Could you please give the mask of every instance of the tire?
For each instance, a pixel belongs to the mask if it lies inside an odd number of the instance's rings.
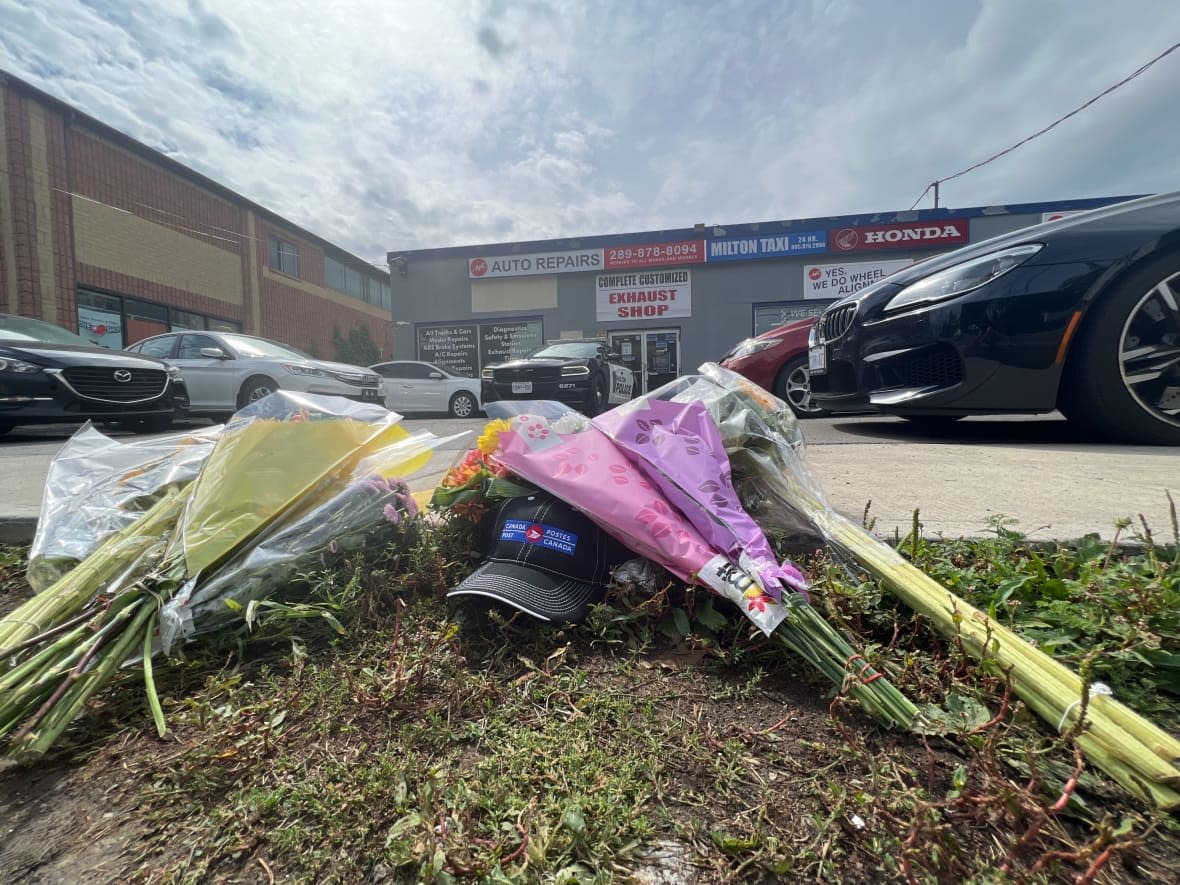
[[[474,396],[466,391],[460,391],[453,395],[449,404],[449,413],[452,417],[459,418],[469,418],[474,416],[478,409],[478,405]]]
[[[606,410],[608,401],[606,385],[601,378],[597,378],[594,382],[585,412],[588,417],[593,417],[600,414]]]
[[[1107,440],[1154,445],[1180,445],[1180,287],[1180,254],[1175,253],[1142,265],[1099,295],[1099,301],[1086,313],[1082,328],[1069,351],[1057,405],[1074,426]]]
[[[271,379],[265,376],[253,376],[246,381],[241,390],[238,397],[238,404],[239,408],[243,407],[263,398],[278,389],[278,385]]]
[[[817,406],[811,398],[808,371],[808,359],[806,355],[802,355],[784,364],[775,379],[773,392],[789,406],[797,418],[804,419],[828,416],[830,412]]]

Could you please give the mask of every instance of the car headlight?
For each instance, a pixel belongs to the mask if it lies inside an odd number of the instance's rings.
[[[981,287],[1025,262],[1043,248],[1043,244],[1028,244],[1007,249],[976,258],[932,274],[904,288],[887,303],[885,310],[889,312],[912,307],[919,304],[935,302],[959,296]]]
[[[316,367],[302,364],[283,363],[282,366],[286,371],[292,374],[308,376],[316,376],[327,377],[328,373]]]
[[[752,338],[739,343],[725,359],[735,359],[749,356],[779,345],[784,339],[778,336],[769,338]]]
[[[493,369],[489,367],[481,369],[481,379],[486,380],[493,380]]]
[[[0,358],[0,372],[25,373],[36,373],[42,371],[42,367],[37,365],[20,360],[8,358]]]
[[[570,366],[563,366],[561,370],[561,375],[564,377],[579,376],[588,376],[590,373],[590,368],[587,366],[572,365]]]

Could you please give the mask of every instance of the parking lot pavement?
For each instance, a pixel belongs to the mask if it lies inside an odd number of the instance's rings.
[[[1064,422],[1053,419],[969,419],[935,435],[893,418],[870,417],[814,419],[803,423],[807,462],[833,509],[859,522],[867,509],[877,535],[888,538],[909,533],[915,508],[919,510],[923,534],[928,537],[979,537],[993,530],[988,520],[1007,519],[1013,528],[1034,539],[1071,539],[1094,532],[1109,540],[1119,520],[1129,520],[1141,530],[1144,521],[1160,543],[1172,543],[1174,512],[1168,496],[1180,501],[1180,449],[1173,447],[1110,446],[1073,438]],[[25,432],[19,428],[0,442],[0,543],[27,543],[32,537],[50,460],[75,429],[69,427]],[[414,478],[414,490],[430,490],[482,430],[484,418],[460,419],[430,416],[405,419],[402,426],[411,432],[428,430],[442,437],[465,431],[470,435],[436,452],[427,469]]]

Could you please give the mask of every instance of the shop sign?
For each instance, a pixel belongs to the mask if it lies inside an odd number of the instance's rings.
[[[479,350],[481,367],[523,357],[543,346],[542,324],[541,320],[513,320],[489,323],[480,323],[479,328]]]
[[[647,319],[662,319],[691,316],[691,275],[688,269],[599,274],[596,278],[596,320],[602,322]]]
[[[469,278],[475,279],[575,272],[598,271],[604,269],[602,249],[584,249],[532,254],[476,257],[469,259]]]
[[[689,240],[608,247],[604,248],[604,270],[702,263],[706,260],[705,241],[698,239]]]
[[[911,264],[910,258],[878,261],[837,263],[817,265],[805,265],[803,271],[803,291],[805,299],[835,299],[854,293]]]
[[[930,222],[913,222],[853,227],[829,230],[829,241],[832,252],[866,251],[903,248],[908,249],[932,248],[967,243],[969,239],[969,226],[967,220],[951,220],[946,219]]]
[[[821,253],[827,251],[827,235],[825,231],[813,231],[800,233],[717,238],[708,240],[707,262],[746,260],[785,257],[803,254]]]
[[[474,378],[479,376],[477,344],[477,327],[473,324],[440,326],[418,326],[417,331],[417,351],[418,359],[431,363],[461,376]]]

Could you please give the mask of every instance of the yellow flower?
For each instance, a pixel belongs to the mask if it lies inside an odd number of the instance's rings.
[[[483,433],[477,441],[477,448],[485,455],[489,455],[495,452],[499,447],[499,436],[501,432],[505,432],[511,430],[511,422],[505,419],[497,419],[487,423]]]

